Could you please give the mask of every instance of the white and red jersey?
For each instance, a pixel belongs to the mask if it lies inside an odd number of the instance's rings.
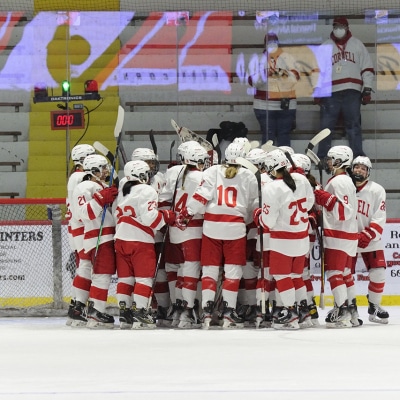
[[[163,227],[165,223],[162,213],[157,209],[158,199],[158,195],[154,188],[146,184],[137,184],[131,187],[130,192],[124,196],[120,193],[117,199],[116,208],[114,212],[114,216],[116,223],[116,232],[114,238],[126,241],[136,241],[146,243],[154,243],[155,232]]]
[[[265,251],[270,250],[270,234],[269,230],[264,227],[263,228],[263,250]],[[274,181],[272,179],[267,173],[262,173],[261,176],[261,191],[262,193],[264,186]],[[260,252],[260,235],[259,237],[257,230],[256,232],[257,238],[256,250]],[[262,203],[261,206],[262,208]]]
[[[367,87],[372,88],[375,74],[372,61],[368,51],[361,41],[350,34],[349,39],[342,44],[331,35],[331,38],[323,43],[321,51],[331,55],[332,75],[331,80],[317,83],[318,87],[322,90],[323,93],[334,92],[350,89],[361,91],[363,87]]]
[[[383,187],[375,182],[371,181],[367,181],[362,185],[358,187],[356,191],[357,205],[357,218],[358,232],[360,232],[367,227],[371,228],[375,232],[376,236],[366,248],[358,248],[357,252],[367,252],[379,250],[383,250],[383,245],[381,239],[382,234],[386,220],[386,193]]]
[[[68,237],[70,246],[72,250],[80,251],[83,247],[83,242],[84,226],[82,222],[73,215],[70,204],[70,199],[72,198],[73,192],[77,185],[82,182],[82,180],[86,173],[78,170],[73,172],[70,176],[68,180],[67,187],[67,194],[66,203],[67,211],[66,218],[68,222]]]
[[[84,225],[84,235],[83,248],[86,253],[92,249],[96,248],[100,231],[101,221],[102,220],[103,208],[93,197],[93,194],[109,186],[104,182],[87,180],[79,183],[73,192],[71,200],[71,206],[72,214],[81,220]],[[107,207],[103,224],[99,245],[113,240],[115,231],[115,223],[109,207]]]
[[[252,213],[258,204],[258,184],[255,175],[251,172],[243,167],[239,167],[236,174],[233,178],[229,179],[225,177],[227,167],[223,165],[216,165],[209,168],[203,172],[203,181],[197,188],[193,196],[188,200],[187,209],[190,214],[204,214],[203,234],[211,238],[225,240],[231,240],[246,237],[246,224],[252,221]]]
[[[324,229],[323,236],[323,240],[325,248],[340,250],[352,257],[356,255],[358,238],[357,217],[357,208],[356,189],[350,177],[345,172],[334,176],[328,180],[325,190],[337,197],[337,200],[332,211],[328,211],[323,207],[323,225]]]
[[[308,230],[309,226],[308,215],[308,211],[313,205],[315,200],[312,188],[306,177],[297,173],[292,173],[291,175],[295,182],[297,189],[293,192],[282,179],[275,179],[262,187],[262,212],[260,216],[260,222],[264,229],[268,229],[270,234],[270,249],[285,255],[294,257],[305,255],[309,250],[309,237]]]
[[[165,184],[165,176],[163,173],[159,172],[157,172],[157,174],[153,176],[149,183],[151,187],[153,187],[157,193],[159,195],[163,189],[163,188]]]
[[[188,167],[184,165],[176,165],[167,170],[165,175],[166,183],[162,191],[159,196],[159,207],[166,207],[179,213],[181,211],[187,206],[187,202],[192,196],[202,180],[203,173],[196,169],[187,169]],[[181,243],[193,239],[201,239],[202,235],[203,219],[203,214],[195,214],[193,218],[189,223],[185,231],[183,231],[172,225],[169,229],[169,239],[171,243]],[[174,198],[174,204],[171,203]]]

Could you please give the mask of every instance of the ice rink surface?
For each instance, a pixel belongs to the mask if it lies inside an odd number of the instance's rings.
[[[390,314],[389,325],[369,323],[366,307],[359,307],[359,313],[364,322],[363,327],[337,330],[325,328],[324,319],[327,310],[320,311],[321,327],[295,331],[276,331],[272,329],[214,330],[185,330],[159,329],[152,331],[138,331],[104,330],[73,329],[65,326],[65,318],[0,318],[1,361],[0,366],[0,399],[73,400],[112,400],[116,399],[155,400],[251,399],[364,400],[400,400],[400,307],[387,307]]]

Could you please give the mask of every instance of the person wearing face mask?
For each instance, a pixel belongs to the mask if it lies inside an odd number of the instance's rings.
[[[314,104],[320,105],[320,117],[321,129],[328,128],[333,132],[340,113],[342,115],[349,145],[355,156],[365,156],[362,145],[361,119],[360,106],[370,103],[374,76],[374,70],[371,58],[364,44],[358,39],[354,37],[349,29],[347,17],[340,16],[333,19],[333,29],[328,40],[323,43],[322,48],[326,52],[328,47],[332,49],[331,78],[323,82],[321,72],[327,73],[328,71],[314,71],[321,76],[313,81],[317,82],[314,90]],[[319,158],[323,160],[331,146],[331,135],[320,142],[317,153]]]
[[[290,133],[295,123],[297,106],[295,86],[300,77],[299,69],[297,69],[295,59],[280,47],[278,38],[275,33],[271,32],[264,37],[264,44],[266,48],[256,64],[252,62],[248,78],[248,83],[254,90],[254,98],[253,107],[255,115],[259,123],[262,136],[262,143],[272,140],[276,146],[290,146]]]

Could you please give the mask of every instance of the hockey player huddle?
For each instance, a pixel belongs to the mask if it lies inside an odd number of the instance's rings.
[[[85,144],[74,147],[71,154],[75,167],[68,184],[68,210],[70,243],[77,256],[77,269],[73,284],[73,294],[68,313],[68,325],[96,329],[112,329],[115,325],[114,317],[106,313],[106,304],[112,275],[117,274],[116,298],[119,305],[119,329],[149,329],[157,327],[174,327],[185,329],[219,327],[226,329],[271,327],[275,329],[297,329],[320,325],[310,274],[309,255],[316,239],[320,240],[323,268],[334,298],[334,308],[328,312],[325,321],[327,328],[345,328],[363,325],[357,310],[354,278],[356,258],[360,252],[369,274],[368,311],[370,321],[387,324],[389,316],[380,306],[385,283],[385,262],[381,237],[386,218],[385,202],[386,196],[383,187],[368,179],[372,166],[368,157],[361,156],[354,158],[348,146],[333,146],[328,153],[331,177],[323,189],[311,173],[311,160],[304,154],[294,154],[291,148],[275,148],[268,152],[258,148],[252,150],[247,138],[237,138],[226,148],[224,163],[211,165],[209,154],[199,143],[192,141],[182,143],[177,150],[180,164],[172,166],[163,174],[159,170],[157,155],[150,149],[137,147],[124,167],[124,176],[119,183],[111,177],[112,167],[104,156],[96,154],[93,147]]]

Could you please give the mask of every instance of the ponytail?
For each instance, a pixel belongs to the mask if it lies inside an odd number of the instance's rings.
[[[225,173],[225,177],[228,179],[232,179],[233,178],[237,175],[240,165],[232,164],[225,164],[224,166],[226,169]]]
[[[282,176],[282,178],[285,183],[292,191],[293,192],[295,192],[296,188],[296,186],[295,182],[293,178],[290,174],[285,167],[284,167],[279,170],[276,172],[281,172]]]

